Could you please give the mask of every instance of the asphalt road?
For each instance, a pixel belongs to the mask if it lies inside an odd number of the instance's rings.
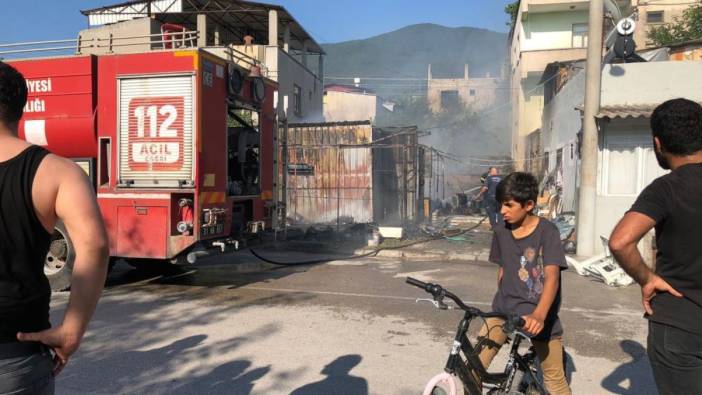
[[[138,272],[120,262],[112,273],[83,345],[57,381],[57,394],[368,394],[420,394],[426,380],[442,370],[460,314],[433,309],[429,304],[414,303],[424,292],[403,282],[408,274],[423,280],[438,282],[477,307],[488,310],[495,289],[496,269],[492,264],[477,262],[401,262],[382,258],[250,271],[259,262],[246,251],[210,259],[164,276]],[[646,322],[642,319],[638,288],[613,289],[566,271],[563,276],[564,301],[562,311],[572,387],[575,394],[655,394],[645,351]],[[268,257],[289,261],[309,259],[309,254],[267,250]],[[67,301],[66,292],[53,295],[52,319],[59,319]]]

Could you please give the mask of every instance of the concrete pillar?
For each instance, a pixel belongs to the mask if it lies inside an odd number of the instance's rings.
[[[308,52],[308,40],[303,40],[302,47],[301,61],[304,66],[306,67],[308,66],[307,62]]]
[[[275,10],[269,10],[268,25],[268,46],[278,46],[278,12]]]
[[[469,66],[470,65],[466,64],[464,66],[464,78],[465,80],[469,80]]]
[[[595,232],[596,200],[596,186],[598,147],[598,131],[595,117],[599,111],[601,94],[602,35],[603,23],[603,0],[591,0],[589,11],[589,26],[586,71],[586,85],[583,122],[584,129],[581,153],[581,179],[578,203],[577,222],[577,254],[583,256],[590,256],[594,254],[596,237]]]
[[[283,48],[284,52],[288,53],[289,52],[290,38],[290,28],[289,24],[286,24],[284,28]]]
[[[214,36],[214,44],[215,46],[219,46],[220,44],[220,33],[219,26],[217,26],[215,27]]]
[[[204,14],[198,14],[196,23],[198,34],[198,38],[197,43],[198,47],[203,47],[207,46],[207,16]]]

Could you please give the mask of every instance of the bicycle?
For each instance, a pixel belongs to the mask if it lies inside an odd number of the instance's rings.
[[[406,282],[422,289],[432,295],[433,299],[417,299],[417,302],[424,301],[431,302],[437,309],[448,310],[459,308],[465,312],[457,330],[444,371],[430,379],[425,387],[423,395],[458,395],[458,389],[461,384],[466,395],[483,395],[483,388],[488,390],[487,395],[547,395],[548,393],[539,377],[536,354],[532,345],[526,353],[520,354],[519,347],[523,341],[531,342],[529,336],[520,331],[525,322],[520,316],[510,316],[494,312],[486,313],[474,307],[467,306],[456,296],[438,284],[426,283],[407,276]],[[478,353],[466,334],[470,323],[474,318],[489,318],[491,317],[502,318],[505,322],[502,328],[512,343],[507,363],[503,372],[489,374],[478,358]],[[444,304],[445,297],[451,299],[457,307]]]

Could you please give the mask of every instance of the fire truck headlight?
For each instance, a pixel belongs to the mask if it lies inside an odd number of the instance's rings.
[[[187,232],[192,228],[192,224],[188,222],[180,221],[179,223],[178,221],[177,228],[178,232],[182,233],[186,233]]]

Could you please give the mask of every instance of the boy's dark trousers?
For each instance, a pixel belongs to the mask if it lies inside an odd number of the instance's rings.
[[[702,336],[660,323],[649,321],[648,347],[648,354],[656,384],[661,395],[697,394],[702,394]]]
[[[54,378],[52,374],[53,362],[51,354],[46,347],[36,343],[25,343],[14,342],[10,343],[0,343],[0,394],[27,395],[54,395]]]

